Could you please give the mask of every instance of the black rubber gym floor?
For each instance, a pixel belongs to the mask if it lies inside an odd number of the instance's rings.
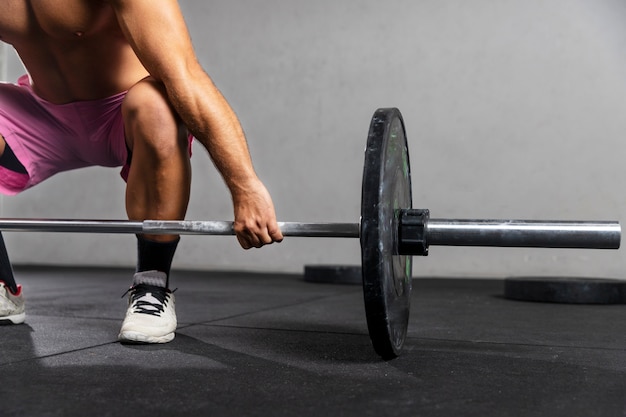
[[[115,341],[128,301],[122,295],[130,283],[132,271],[115,269],[15,268],[27,301],[27,320],[25,325],[0,327],[2,352],[0,359],[0,416],[447,416],[626,416],[626,305],[574,305],[525,302],[503,299],[503,281],[489,280],[415,279],[409,336],[402,356],[392,361],[382,362],[372,350],[367,332],[360,286],[308,283],[293,275],[173,271],[172,286],[177,287],[176,298],[179,326],[175,340],[167,345],[124,346]]]

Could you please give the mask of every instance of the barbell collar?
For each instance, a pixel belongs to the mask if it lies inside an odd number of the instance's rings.
[[[428,256],[429,243],[427,240],[427,225],[429,224],[430,214],[429,209],[405,209],[400,211],[399,215],[398,240],[397,246],[399,255]]]

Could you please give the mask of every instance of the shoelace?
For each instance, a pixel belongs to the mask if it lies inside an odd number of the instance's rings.
[[[155,316],[159,316],[165,309],[165,305],[169,300],[169,295],[175,291],[170,291],[162,287],[143,284],[139,284],[129,288],[122,296],[122,298],[129,292],[131,292],[131,302],[136,313],[147,314]],[[153,298],[157,300],[157,303],[142,298],[148,294],[149,292]]]

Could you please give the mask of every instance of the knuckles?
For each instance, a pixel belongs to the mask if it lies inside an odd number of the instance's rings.
[[[275,242],[280,242],[284,239],[279,228],[271,228],[260,224],[254,221],[243,221],[234,223],[234,230],[239,242],[243,249],[260,248],[265,245],[271,244]]]

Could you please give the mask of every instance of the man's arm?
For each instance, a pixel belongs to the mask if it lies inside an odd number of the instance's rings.
[[[198,62],[177,0],[108,0],[117,15],[118,21],[126,37],[140,60],[152,77],[164,84],[170,101],[191,133],[205,146],[225,181],[232,195],[235,213],[235,230],[241,245],[245,248],[282,240],[282,235],[277,225],[273,205],[269,194],[255,173],[243,131],[238,119],[230,106]]]

